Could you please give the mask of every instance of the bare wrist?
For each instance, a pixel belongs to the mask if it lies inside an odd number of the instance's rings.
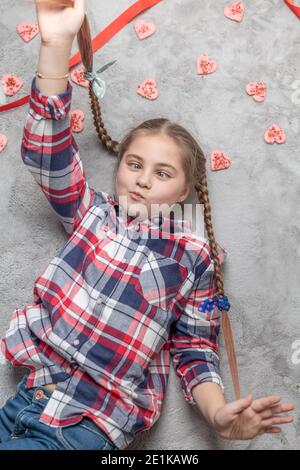
[[[64,43],[61,41],[58,43],[43,41],[40,50],[38,64],[36,69],[44,78],[37,77],[36,84],[39,90],[45,95],[56,95],[65,92],[67,88],[67,78],[57,79],[57,77],[65,77],[69,71],[69,65],[70,53],[72,44],[69,42]]]
[[[201,412],[209,424],[215,429],[216,425],[215,417],[218,411],[226,404],[222,389],[219,384],[211,382],[203,382],[193,387],[192,392],[194,398]]]
[[[220,406],[216,409],[215,410],[211,418],[211,425],[215,432],[219,433],[221,431],[219,426],[216,420],[216,416],[218,412],[224,405]]]
[[[71,50],[74,39],[75,38],[72,38],[68,39],[51,39],[51,41],[47,41],[41,40],[41,46],[46,48],[53,49],[58,49]]]

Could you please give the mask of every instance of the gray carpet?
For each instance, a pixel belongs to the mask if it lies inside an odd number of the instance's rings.
[[[226,0],[165,0],[141,16],[156,23],[158,33],[142,42],[138,40],[130,24],[95,54],[95,68],[113,59],[118,59],[117,64],[105,73],[108,89],[102,106],[107,128],[117,140],[128,128],[144,119],[163,115],[181,123],[197,136],[208,158],[213,149],[220,149],[232,157],[232,166],[227,170],[212,173],[207,165],[215,231],[218,240],[228,251],[227,265],[224,271],[226,290],[232,304],[232,319],[243,394],[251,392],[257,397],[277,392],[285,400],[299,404],[300,388],[300,362],[293,348],[300,339],[300,216],[299,116],[300,94],[294,87],[300,87],[299,45],[300,39],[300,22],[281,0],[245,0],[246,13],[243,23],[232,22],[223,16],[223,7],[231,2]],[[0,156],[0,211],[1,229],[0,334],[4,334],[14,308],[31,304],[33,282],[67,240],[66,235],[54,217],[50,207],[23,164],[20,155],[20,146],[26,106],[0,116],[0,133],[5,133],[9,139],[8,147]],[[161,418],[150,431],[142,433],[130,448],[140,449],[299,449],[299,410],[294,411],[295,422],[285,427],[280,435],[260,437],[252,441],[226,442],[216,437],[195,408],[185,402],[178,380],[172,368],[167,397]],[[39,38],[26,45],[14,31],[19,21],[34,21],[34,7],[29,1],[1,0],[0,52],[1,74],[14,73],[26,81],[18,97],[28,94],[33,72],[36,68]],[[85,170],[91,186],[98,190],[112,191],[114,159],[99,147],[90,116],[86,91],[74,85],[73,109],[80,108],[86,113],[86,131],[77,137]],[[88,9],[94,35],[134,1],[88,0]],[[1,379],[0,398],[2,403],[13,391],[24,370],[16,370],[2,359],[0,369]],[[161,96],[155,101],[147,101],[136,94],[136,86],[146,78],[156,78]],[[274,121],[286,131],[288,141],[283,145],[267,145],[263,139],[265,129]],[[217,72],[205,78],[196,74],[196,59],[203,52],[218,62]],[[246,83],[264,80],[269,87],[265,103],[257,103],[245,93]],[[222,367],[227,399],[232,400],[233,396],[227,360],[221,337]],[[0,94],[1,103],[12,101]]]

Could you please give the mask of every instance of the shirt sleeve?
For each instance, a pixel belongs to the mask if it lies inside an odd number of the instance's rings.
[[[70,113],[72,94],[72,87],[69,81],[66,92],[57,95],[45,96],[36,88],[36,77],[32,82],[29,109],[25,123],[21,148],[22,160],[45,195],[68,234],[71,235],[78,226],[91,205],[94,197],[94,190],[90,188],[87,182],[80,157],[77,144],[71,131],[70,118]]]
[[[193,405],[197,405],[191,393],[193,387],[204,382],[213,382],[219,384],[223,391],[224,387],[219,370],[219,357],[218,353],[219,349],[218,338],[220,327],[220,318],[221,312],[217,309],[217,313],[211,312],[202,312],[198,309],[203,301],[212,298],[216,293],[214,278],[214,264],[208,253],[202,257],[194,272],[194,279],[193,286],[188,295],[187,301],[179,318],[173,326],[170,337],[170,351],[175,371],[180,380],[184,396],[187,402]],[[222,246],[217,244],[220,255],[221,264],[225,261],[226,252]]]

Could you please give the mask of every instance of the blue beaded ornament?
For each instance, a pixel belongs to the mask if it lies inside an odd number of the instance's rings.
[[[230,307],[230,304],[227,296],[225,295],[221,295],[223,296],[215,296],[211,298],[204,300],[199,306],[199,311],[204,313],[211,312],[217,307],[220,311],[224,310],[229,311]]]

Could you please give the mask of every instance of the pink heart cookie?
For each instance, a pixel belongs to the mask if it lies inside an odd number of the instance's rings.
[[[265,100],[266,93],[267,89],[267,85],[263,82],[251,82],[246,86],[246,90],[248,94],[248,95],[252,96],[255,101],[261,102]]]
[[[84,129],[84,121],[85,117],[84,113],[81,110],[77,109],[79,110],[75,110],[70,113],[71,128],[72,132],[76,132],[78,133],[83,131]]]
[[[151,79],[147,79],[139,85],[137,89],[137,93],[143,97],[150,100],[154,100],[158,97],[159,93],[157,89],[157,84],[155,80]]]
[[[7,144],[7,138],[4,134],[0,134],[0,152],[2,152],[5,148]]]
[[[210,74],[216,71],[217,66],[216,62],[209,58],[205,55],[202,55],[198,57],[197,62],[197,70],[198,74],[203,75]]]
[[[135,22],[134,27],[136,33],[139,39],[142,40],[154,34],[156,30],[156,26],[153,22],[148,22],[142,19],[140,19]]]
[[[271,144],[276,143],[281,144],[285,142],[286,140],[286,135],[284,131],[278,125],[274,124],[272,124],[266,131],[264,135],[264,139],[267,143]]]
[[[12,96],[14,95],[20,90],[24,83],[22,80],[11,74],[7,74],[3,76],[2,75],[1,81],[3,84],[3,90],[6,96]]]
[[[242,2],[236,2],[231,5],[224,8],[224,16],[228,18],[235,21],[240,22],[243,20],[245,8]]]
[[[89,86],[89,80],[85,79],[84,76],[85,68],[81,67],[71,72],[71,77],[72,81],[78,85],[88,88]]]
[[[211,161],[211,167],[212,171],[215,171],[229,168],[231,164],[231,160],[229,156],[225,155],[224,153],[219,150],[213,150],[210,157]]]
[[[17,31],[21,38],[27,43],[33,39],[39,32],[39,30],[38,23],[32,23],[22,22],[17,25]]]

